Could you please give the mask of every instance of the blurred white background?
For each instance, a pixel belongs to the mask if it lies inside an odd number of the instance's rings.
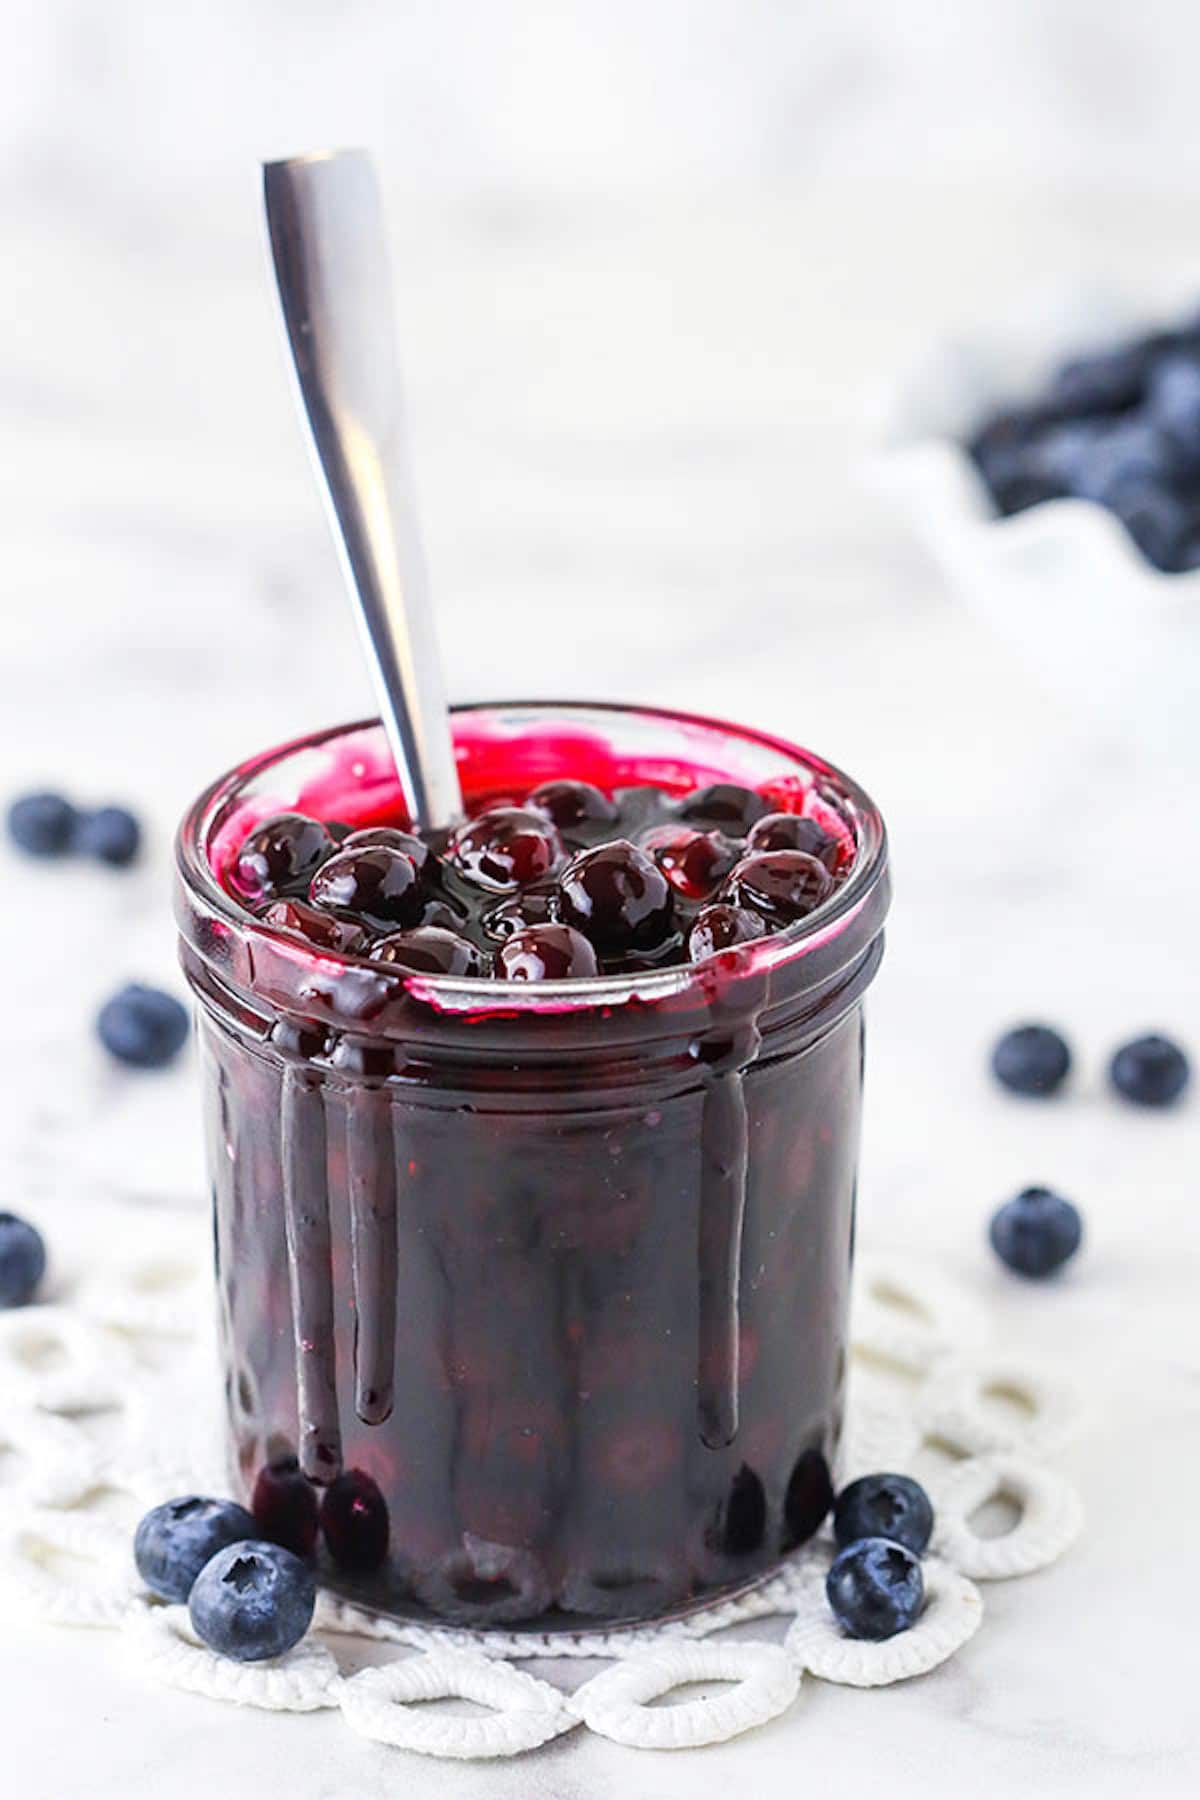
[[[1073,1463],[1096,1519],[1078,1557],[997,1610],[964,1672],[878,1700],[837,1695],[803,1740],[815,1774],[864,1792],[884,1755],[897,1793],[928,1793],[929,1770],[978,1794],[1183,1794],[1196,1767],[1179,1576],[1129,1539],[1153,1492],[1159,1531],[1190,1543],[1196,1445],[1194,1202],[1196,1106],[1166,1120],[1131,1119],[1104,1096],[1102,1058],[1118,1039],[1155,1026],[1197,1039],[1196,840],[1163,768],[1077,727],[972,617],[858,482],[877,396],[943,332],[998,321],[1035,286],[1127,280],[1195,258],[1200,11],[1191,0],[847,0],[811,7],[778,0],[425,0],[421,2],[7,0],[0,71],[0,676],[5,788],[62,783],[82,800],[127,799],[151,819],[151,856],[129,878],[5,863],[6,931],[34,916],[64,958],[10,958],[5,1002],[20,1026],[23,1099],[3,1121],[12,1187],[44,1215],[90,1191],[174,1195],[195,1098],[187,1081],[148,1089],[104,1071],[82,1021],[119,979],[172,980],[168,836],[185,801],[220,768],[282,736],[370,710],[369,691],[292,407],[261,244],[257,162],[334,142],[376,151],[389,197],[417,470],[451,689],[457,699],[562,693],[677,703],[774,727],[847,764],[878,796],[893,826],[898,892],[888,957],[873,1000],[864,1216],[873,1238],[941,1256],[984,1295],[1014,1340],[1077,1359],[1103,1393],[1107,1428]],[[1078,1277],[1040,1306],[991,1269],[981,1242],[989,1207],[1031,1179],[1056,1182],[1084,1204],[1092,1243]],[[987,1087],[984,1048],[997,1028],[1025,1013],[1062,1020],[1080,1048],[1081,1079],[1069,1105],[1017,1111]],[[68,1747],[88,1796],[101,1733],[114,1791],[138,1792],[154,1759],[141,1692],[98,1682],[89,1724]],[[171,1718],[199,1738],[192,1792],[238,1792],[217,1749],[262,1763],[263,1720],[214,1723],[177,1696]],[[785,1731],[744,1751],[743,1767],[791,1792],[800,1740]],[[55,1693],[63,1641],[50,1634],[22,1663],[34,1696]],[[1113,1616],[1153,1617],[1151,1670],[1135,1633],[1095,1648]],[[280,1719],[269,1743],[305,1777],[309,1744]],[[34,1759],[46,1728],[34,1699],[12,1707]],[[487,1774],[490,1794],[530,1791],[520,1768]],[[697,1792],[688,1763],[662,1775],[662,1794]],[[79,1694],[91,1689],[94,1650],[74,1644]],[[363,1794],[402,1779],[383,1758]],[[161,1754],[179,1779],[178,1737]]]
[[[451,187],[570,187],[842,175],[1052,179],[1187,183],[1200,167],[1194,130],[1194,63],[1200,28],[1189,0],[1151,0],[1134,8],[1104,0],[910,0],[901,8],[860,0],[807,9],[769,0],[455,0],[211,0],[205,7],[64,1],[11,7],[5,146],[16,160],[24,202],[88,206],[131,186],[145,215],[182,204],[221,211],[220,188],[238,186],[247,161],[318,139],[366,139],[416,184]]]
[[[129,731],[157,716],[157,679],[206,698],[193,755],[163,746],[186,785],[264,736],[363,708],[367,697],[291,409],[261,252],[257,161],[330,142],[365,142],[377,152],[390,194],[418,469],[454,693],[620,691],[756,713],[853,761],[868,700],[898,756],[925,739],[909,730],[912,682],[867,682],[843,624],[901,586],[908,545],[880,527],[855,484],[872,397],[946,325],[997,316],[1028,283],[1101,276],[1188,245],[1200,143],[1191,126],[1200,18],[1186,3],[1018,0],[796,8],[777,0],[448,1],[387,5],[218,0],[204,7],[9,0],[0,98],[0,214],[8,282],[0,360],[0,527],[21,588],[2,639],[14,707],[33,706],[48,616],[59,616],[59,671],[102,755],[126,756],[111,726],[115,679]],[[908,622],[937,589],[925,565],[877,629],[906,628],[884,657],[909,654]],[[778,669],[781,652],[803,658],[794,696],[755,688],[758,665]],[[51,759],[35,720],[19,751],[31,770]]]

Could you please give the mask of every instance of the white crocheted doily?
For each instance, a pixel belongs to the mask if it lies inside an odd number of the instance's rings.
[[[880,1644],[849,1639],[839,1630],[824,1599],[824,1576],[833,1552],[828,1529],[753,1590],[661,1627],[567,1636],[436,1629],[376,1618],[323,1593],[309,1638],[278,1661],[247,1666],[220,1659],[195,1640],[185,1608],[163,1606],[143,1589],[131,1559],[132,1528],[142,1510],[179,1492],[225,1490],[218,1422],[209,1409],[218,1392],[213,1344],[202,1326],[211,1314],[207,1247],[196,1219],[161,1217],[144,1210],[89,1250],[86,1275],[61,1274],[46,1303],[0,1315],[0,1450],[9,1452],[0,1522],[0,1605],[7,1620],[22,1606],[45,1620],[117,1633],[154,1678],[210,1698],[276,1710],[338,1710],[350,1729],[377,1742],[444,1758],[508,1757],[581,1727],[636,1749],[691,1747],[725,1740],[776,1718],[793,1703],[803,1676],[867,1687],[923,1674],[954,1654],[976,1632],[984,1611],[976,1582],[1028,1574],[1060,1557],[1080,1531],[1083,1510],[1072,1486],[1045,1461],[1079,1423],[1078,1402],[1058,1377],[992,1346],[978,1306],[928,1266],[889,1256],[860,1257],[853,1331],[853,1375],[843,1480],[878,1468],[913,1472],[929,1487],[938,1515],[932,1555],[924,1563],[927,1603],[915,1628]],[[1001,1535],[981,1536],[971,1524],[979,1510],[998,1498],[1018,1509],[1017,1523]],[[337,1639],[374,1639],[371,1665],[344,1676],[338,1667]],[[561,1673],[566,1660],[602,1660],[607,1666],[573,1686]],[[662,1707],[649,1704],[678,1686],[698,1683],[704,1697]],[[482,1708],[465,1717],[421,1704],[452,1696]],[[555,1680],[513,1665],[553,1663]]]

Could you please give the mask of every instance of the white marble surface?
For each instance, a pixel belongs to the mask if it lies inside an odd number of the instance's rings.
[[[1158,1025],[1200,1044],[1194,805],[1165,767],[1082,735],[940,586],[932,569],[854,485],[865,397],[935,329],[989,312],[1028,274],[1117,273],[1133,258],[1169,257],[1195,226],[1189,199],[1017,185],[838,180],[663,196],[394,201],[418,461],[453,692],[462,698],[517,693],[637,697],[751,718],[812,743],[861,775],[890,815],[898,891],[887,961],[872,1002],[863,1233],[937,1257],[990,1303],[1011,1342],[1064,1359],[1095,1395],[1096,1428],[1064,1460],[1085,1493],[1091,1525],[1077,1551],[1047,1575],[989,1589],[986,1626],[952,1665],[908,1687],[866,1694],[809,1683],[789,1717],[732,1747],[649,1758],[578,1736],[507,1767],[431,1765],[353,1740],[332,1718],[248,1714],[146,1686],[101,1636],[0,1625],[5,1782],[33,1800],[414,1794],[580,1800],[610,1794],[714,1796],[731,1780],[772,1799],[803,1792],[1121,1797],[1193,1794],[1200,1776],[1192,1619],[1200,1577],[1193,1503],[1200,1472],[1196,1187],[1200,1097],[1167,1119],[1137,1117],[1104,1095],[1101,1061],[1119,1037]],[[8,1048],[2,1128],[5,1204],[39,1217],[59,1244],[106,1193],[139,1205],[199,1206],[191,1070],[136,1081],[107,1070],[87,1034],[94,1003],[120,978],[172,979],[168,835],[183,802],[216,767],[287,733],[364,710],[368,694],[293,420],[267,301],[247,182],[216,227],[117,230],[108,216],[14,213],[5,261],[14,273],[0,347],[0,518],[8,574],[0,628],[5,790],[43,779],[138,802],[154,823],[148,862],[128,878],[0,861]],[[1023,1289],[991,1265],[981,1231],[995,1201],[1035,1178],[1061,1184],[1086,1210],[1089,1243],[1067,1281],[1048,1291]],[[1070,1100],[1039,1110],[997,1097],[981,1071],[992,1031],[1029,1012],[1064,1022],[1083,1063]]]

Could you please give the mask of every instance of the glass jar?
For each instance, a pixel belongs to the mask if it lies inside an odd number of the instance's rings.
[[[756,787],[784,811],[836,814],[856,845],[852,871],[818,914],[768,939],[653,972],[545,984],[426,976],[317,950],[245,913],[221,881],[246,831],[269,814],[292,809],[356,826],[404,820],[392,763],[378,724],[331,729],[253,759],[213,784],[187,815],[179,835],[177,901],[183,965],[197,999],[230,1451],[237,1492],[301,1549],[314,1543],[325,1582],[378,1611],[478,1625],[554,1627],[650,1620],[748,1585],[814,1532],[830,1505],[842,1419],[862,1073],[861,997],[879,962],[888,893],[885,834],[877,810],[853,782],[809,753],[751,730],[649,709],[530,703],[456,709],[453,727],[466,800],[519,798],[551,775],[684,792],[715,779]]]

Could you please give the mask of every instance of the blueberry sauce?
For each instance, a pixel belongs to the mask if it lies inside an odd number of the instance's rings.
[[[716,752],[640,758],[579,729],[493,739],[458,722],[467,825],[421,839],[407,830],[392,773],[362,754],[276,804],[241,798],[210,815],[202,855],[235,903],[203,904],[185,857],[180,909],[185,969],[199,997],[230,1432],[241,1493],[261,1504],[263,1471],[282,1465],[322,1490],[320,1576],[350,1596],[397,1615],[536,1627],[651,1618],[745,1584],[815,1530],[830,1503],[845,1381],[844,1343],[861,1081],[861,995],[879,960],[886,884],[881,843],[819,765],[784,766],[754,787],[726,778]],[[789,947],[823,907],[831,920],[802,958]],[[834,910],[867,853],[873,864],[853,906]]]
[[[829,898],[853,866],[853,843],[843,824],[776,810],[757,792],[731,783],[713,784],[680,797],[658,786],[642,785],[604,793],[592,783],[562,779],[541,784],[518,805],[484,800],[455,832],[417,833],[386,823],[343,835],[343,826],[290,812],[260,821],[247,834],[225,876],[232,894],[267,922],[320,948],[399,965],[416,973],[532,980],[574,979],[682,964],[806,919]],[[547,927],[565,928],[586,941],[571,958],[559,954],[532,958],[501,950],[509,936]],[[736,923],[714,925],[713,905],[737,912]],[[707,912],[707,929],[692,929]]]

